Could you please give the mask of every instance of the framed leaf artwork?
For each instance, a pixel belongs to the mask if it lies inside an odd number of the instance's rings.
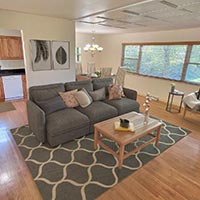
[[[52,60],[53,62],[53,69],[60,70],[65,69],[69,69],[70,67],[70,54],[69,56],[70,49],[70,45],[68,41],[51,41]]]

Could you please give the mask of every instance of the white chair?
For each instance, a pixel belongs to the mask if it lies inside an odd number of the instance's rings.
[[[200,114],[200,100],[198,99],[197,98],[197,93],[191,93],[184,97],[183,102],[185,107],[183,115],[183,119],[184,117],[185,119],[186,111],[189,111],[195,113]]]
[[[76,63],[76,75],[81,75],[83,72],[82,67],[82,63]]]
[[[91,62],[88,62],[87,65],[87,74],[90,75],[93,73],[97,72],[96,71],[95,63]]]
[[[127,69],[123,67],[119,67],[115,77],[115,84],[121,85],[124,86],[125,77],[126,71],[125,69]]]
[[[104,67],[100,69],[101,74],[101,78],[106,78],[111,77],[112,68],[110,67]]]

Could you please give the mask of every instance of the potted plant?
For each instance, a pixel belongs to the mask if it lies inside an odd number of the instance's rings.
[[[171,83],[171,92],[174,92],[175,90],[175,83]]]

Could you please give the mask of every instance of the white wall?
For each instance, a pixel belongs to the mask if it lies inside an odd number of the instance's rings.
[[[121,64],[122,43],[147,42],[166,42],[189,41],[200,41],[200,28],[195,29],[176,30],[170,31],[147,32],[145,33],[121,34],[99,35],[98,40],[99,40],[99,44],[103,46],[104,50],[99,55],[98,53],[97,64],[99,66],[109,66],[113,67],[113,72],[116,73],[117,69]],[[147,77],[136,75],[129,73],[127,73],[125,81],[125,86],[131,88],[135,88],[139,94],[146,95],[147,91],[154,95],[159,97],[160,100],[165,101],[167,100],[168,92],[170,89],[170,85],[173,81],[166,80]],[[200,87],[199,86],[180,82],[176,82],[176,89],[182,91],[187,94],[196,90]],[[173,100],[177,105],[179,102],[179,97]],[[83,43],[84,37],[77,39],[82,41]],[[78,35],[79,38],[83,35]]]
[[[75,80],[75,57],[74,53],[75,45],[75,24],[74,22],[63,19],[41,16],[26,14],[4,10],[0,10],[0,28],[5,29],[9,29],[22,30],[23,34],[22,35],[24,51],[25,69],[26,71],[28,87],[35,85],[45,84]],[[59,40],[70,41],[70,69],[66,70],[61,70],[39,71],[32,71],[30,56],[29,39]]]

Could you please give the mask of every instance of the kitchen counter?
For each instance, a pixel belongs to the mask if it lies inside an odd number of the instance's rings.
[[[21,75],[25,74],[25,69],[21,68],[23,69],[19,69],[5,70],[0,70],[0,76],[10,76],[17,75]]]

